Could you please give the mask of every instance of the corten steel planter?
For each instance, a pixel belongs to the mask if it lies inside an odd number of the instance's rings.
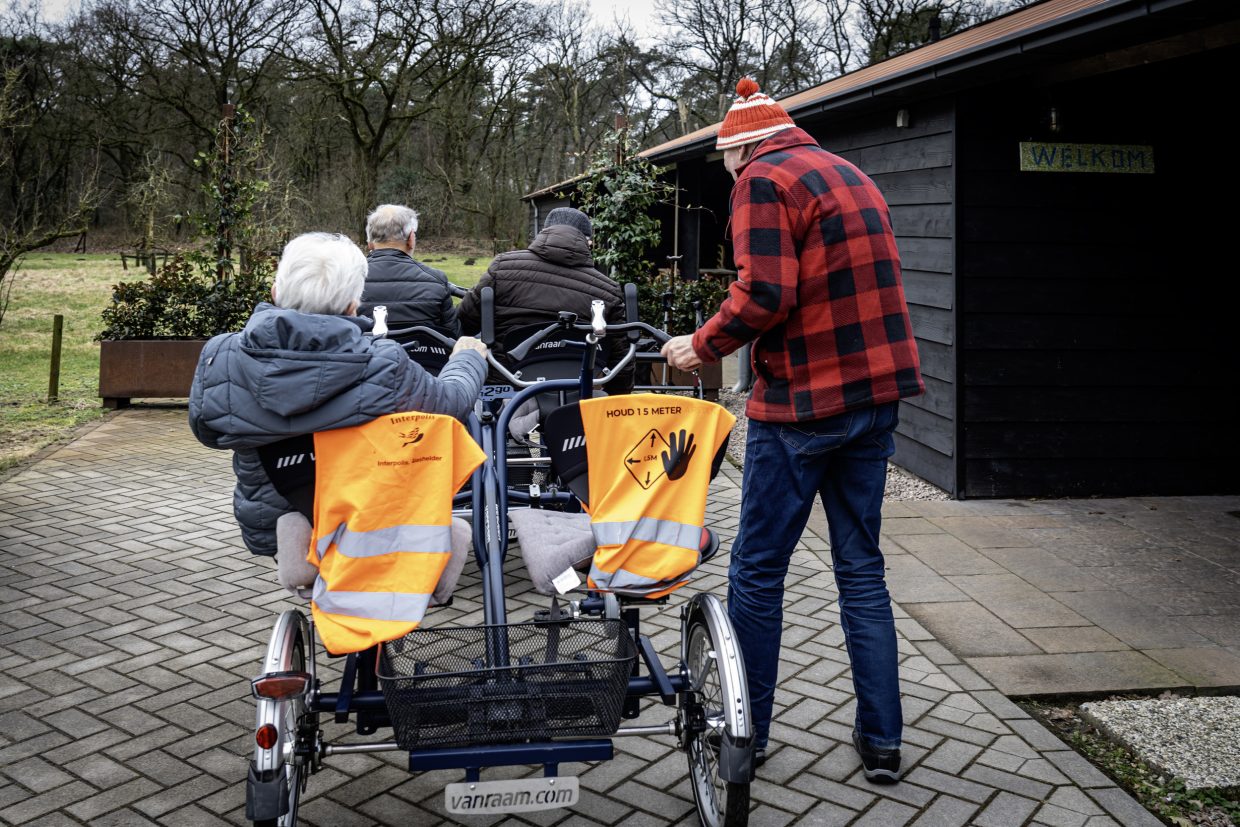
[[[105,407],[111,409],[127,407],[133,398],[188,398],[200,354],[207,340],[105,340],[101,342],[99,393]]]

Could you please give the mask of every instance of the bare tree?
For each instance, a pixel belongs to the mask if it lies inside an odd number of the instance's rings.
[[[433,110],[441,90],[487,57],[503,53],[529,30],[524,24],[527,8],[521,0],[427,0],[413,4],[388,0],[312,0],[313,21],[298,42],[295,56],[303,76],[328,91],[347,125],[353,146],[356,178],[350,194],[350,211],[355,227],[364,232],[363,218],[376,199],[380,168],[404,140],[413,124]]]
[[[11,271],[21,256],[61,239],[83,233],[88,217],[100,198],[96,184],[97,160],[89,145],[81,140],[89,135],[66,112],[66,103],[57,82],[66,49],[44,36],[36,21],[27,20],[0,32],[0,230],[0,323],[5,313],[12,288]]]
[[[100,18],[116,28],[116,36],[129,38],[137,67],[145,82],[138,85],[136,91],[171,107],[197,136],[194,144],[200,147],[211,145],[224,103],[243,103],[253,111],[266,86],[272,83],[289,38],[293,34],[300,6],[286,0],[160,0],[133,5],[134,0],[102,0],[96,9],[108,12]]]

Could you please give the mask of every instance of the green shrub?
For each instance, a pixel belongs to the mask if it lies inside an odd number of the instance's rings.
[[[269,299],[273,261],[264,255],[252,255],[247,269],[226,280],[218,279],[216,262],[201,253],[177,254],[147,280],[119,283],[113,287],[112,304],[101,312],[104,326],[97,339],[207,338],[220,333],[240,330],[258,303]]]

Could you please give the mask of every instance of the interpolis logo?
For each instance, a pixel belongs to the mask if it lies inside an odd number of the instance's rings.
[[[391,417],[389,421],[396,431],[396,436],[401,440],[400,451],[395,458],[378,459],[377,466],[405,466],[417,463],[443,461],[443,456],[436,454],[417,456],[409,456],[418,450],[417,446],[423,443],[434,419],[433,415],[419,414],[405,414]],[[404,449],[410,449],[407,453]]]

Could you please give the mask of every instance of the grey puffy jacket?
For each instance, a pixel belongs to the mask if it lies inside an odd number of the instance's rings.
[[[412,410],[465,417],[478,397],[486,370],[485,360],[476,351],[465,351],[452,358],[436,379],[411,360],[396,343],[363,335],[372,323],[366,318],[309,314],[260,303],[242,332],[215,336],[204,347],[193,381],[189,405],[189,424],[196,437],[208,447],[234,450],[235,491],[234,511],[247,547],[256,554],[275,555],[275,520],[294,509],[271,485],[255,449],[291,436],[362,424],[389,413]]]

